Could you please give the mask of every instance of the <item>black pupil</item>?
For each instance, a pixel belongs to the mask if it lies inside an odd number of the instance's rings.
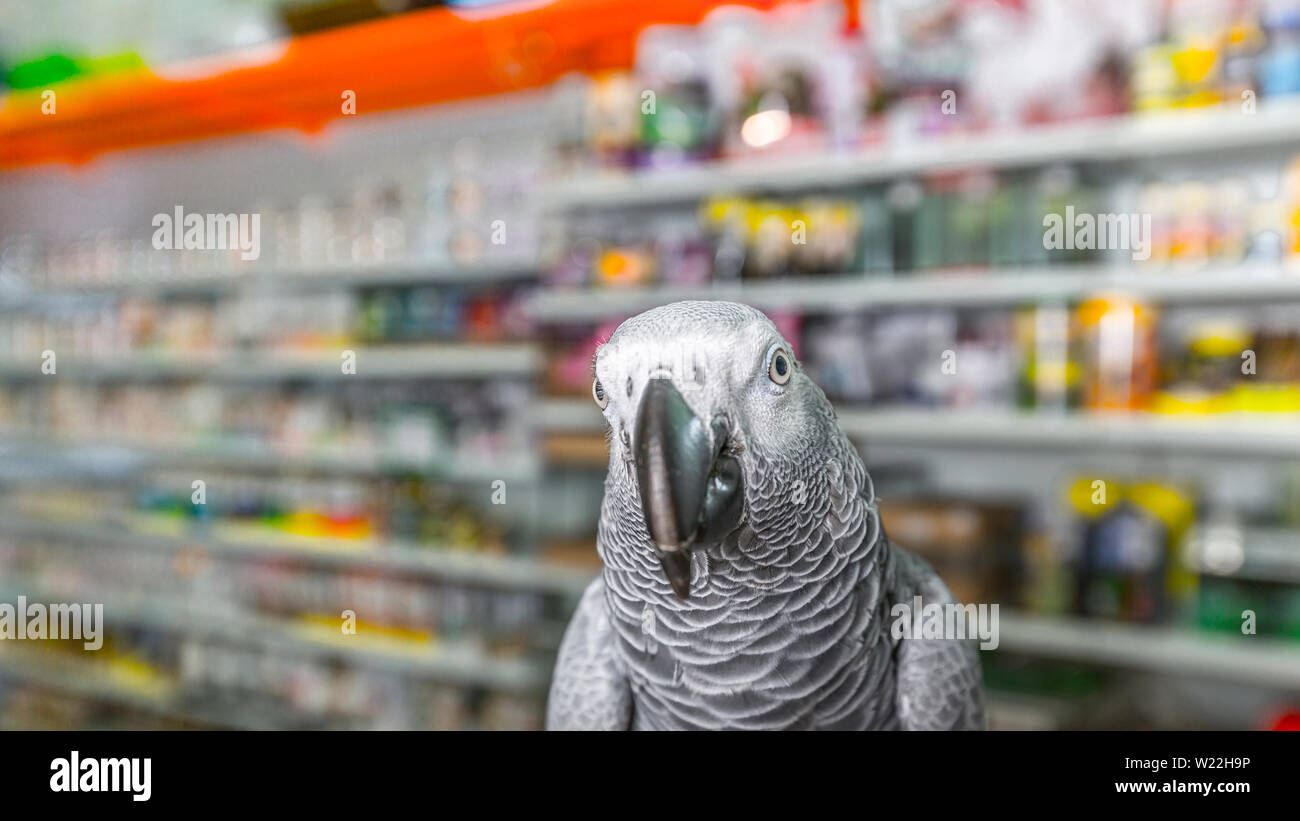
[[[788,363],[783,355],[777,355],[775,362],[775,367],[776,373],[780,376],[785,376],[788,369]]]
[[[604,401],[604,394],[603,387],[599,381],[596,381],[595,386],[595,395],[599,401]]]

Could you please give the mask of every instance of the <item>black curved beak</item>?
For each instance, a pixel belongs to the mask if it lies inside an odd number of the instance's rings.
[[[643,512],[652,541],[674,593],[683,601],[690,596],[690,550],[718,543],[739,524],[744,505],[740,465],[733,456],[722,454],[730,432],[724,416],[717,416],[707,425],[693,413],[670,379],[656,378],[648,382],[638,409],[634,433],[635,466]]]

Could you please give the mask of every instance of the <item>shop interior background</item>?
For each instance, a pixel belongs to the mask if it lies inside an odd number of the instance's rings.
[[[1300,59],[1300,1],[871,0],[720,5],[702,0],[408,3],[397,0],[12,0],[0,8],[0,601],[103,602],[107,628],[99,651],[74,642],[0,641],[0,726],[22,728],[540,728],[556,644],[578,595],[600,567],[593,547],[606,457],[602,420],[590,397],[592,348],[629,314],[684,297],[739,299],[769,312],[833,402],[874,477],[890,538],[928,558],[962,601],[1000,603],[1000,648],[982,654],[991,728],[1265,728],[1300,724]],[[257,216],[258,251],[158,248],[159,218],[183,213]]]

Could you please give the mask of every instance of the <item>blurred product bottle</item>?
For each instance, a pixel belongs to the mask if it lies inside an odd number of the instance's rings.
[[[1155,314],[1152,308],[1120,296],[1095,298],[1084,302],[1077,309],[1080,366],[1083,379],[1083,405],[1091,410],[1137,410],[1147,408],[1156,383],[1156,344],[1154,330]]]
[[[1239,263],[1247,257],[1251,241],[1249,221],[1253,200],[1252,191],[1249,182],[1242,178],[1229,177],[1219,181],[1214,187],[1212,198],[1210,256],[1214,260],[1229,264]]]
[[[1284,171],[1281,192],[1281,201],[1284,212],[1284,224],[1282,228],[1285,237],[1284,250],[1284,261],[1291,269],[1300,266],[1300,156],[1296,156]]]
[[[751,203],[747,215],[749,244],[742,276],[747,279],[771,279],[790,273],[795,245],[793,241],[795,234],[793,211],[780,201],[772,200],[763,200]]]
[[[1143,48],[1133,57],[1130,81],[1130,93],[1134,110],[1140,113],[1161,111],[1171,108],[1176,104],[1179,87],[1179,80],[1173,61],[1174,47],[1167,43],[1156,43]]]
[[[703,35],[696,26],[654,26],[643,31],[638,39],[637,58],[638,75],[646,87],[635,99],[640,108],[639,138],[642,164],[654,168],[670,167],[715,156],[719,145],[720,125],[709,84]]]
[[[1268,36],[1268,44],[1263,53],[1260,62],[1260,81],[1263,94],[1266,98],[1289,95],[1300,93],[1300,4],[1291,0],[1278,0],[1264,5],[1263,23]]]
[[[400,186],[392,180],[361,180],[354,185],[352,209],[356,223],[351,254],[352,261],[365,265],[397,261],[407,253],[405,216],[407,209]]]
[[[862,229],[862,217],[858,204],[845,200],[818,197],[805,199],[798,204],[792,214],[792,224],[802,224],[804,232],[801,243],[796,243],[793,250],[792,269],[799,274],[841,274],[861,270],[863,263],[858,254]]]
[[[1156,623],[1168,620],[1193,586],[1189,574],[1176,561],[1177,548],[1194,518],[1195,506],[1190,496],[1179,488],[1155,482],[1126,483],[1089,477],[1078,480],[1070,489],[1069,500],[1080,517],[1080,549],[1075,565],[1075,610],[1083,615],[1142,623]]]
[[[932,271],[944,265],[947,240],[946,233],[950,223],[951,200],[943,184],[933,180],[927,180],[920,188],[920,198],[916,208],[913,230],[913,260],[916,268],[926,272]]]
[[[892,258],[894,271],[898,273],[910,272],[919,267],[916,250],[919,240],[917,235],[918,227],[918,214],[924,195],[922,185],[916,181],[904,180],[894,184],[889,189],[886,196],[890,217]]]
[[[1249,100],[1256,102],[1261,88],[1260,78],[1262,65],[1262,57],[1268,39],[1258,17],[1253,13],[1248,12],[1239,15],[1230,25],[1224,39],[1222,76],[1224,101],[1230,105],[1244,105]]]
[[[672,223],[653,231],[653,254],[662,280],[667,284],[679,286],[699,286],[709,283],[714,255],[707,237],[707,227],[693,220],[684,224]]]
[[[1237,391],[1243,380],[1242,352],[1251,347],[1251,336],[1247,327],[1229,317],[1194,317],[1188,324],[1172,327],[1167,331],[1161,349],[1161,375],[1162,387],[1153,405],[1154,410],[1171,413],[1215,413],[1235,410],[1240,398]],[[1173,325],[1175,317],[1171,317],[1166,324]]]
[[[1222,62],[1219,50],[1221,40],[1216,21],[1212,19],[1187,20],[1172,33],[1174,47],[1170,56],[1178,82],[1176,105],[1185,108],[1198,108],[1218,104],[1222,99],[1222,85],[1220,78]]]
[[[628,243],[605,247],[596,260],[594,284],[603,287],[635,286],[647,284],[654,280],[655,268],[655,259],[650,249],[634,239],[629,238]]]
[[[951,197],[951,206],[948,213],[950,225],[944,233],[946,238],[943,265],[951,267],[984,267],[990,262],[990,241],[992,234],[992,221],[991,204],[998,180],[989,172],[973,172],[957,178]]]
[[[863,198],[860,205],[861,223],[861,237],[859,255],[862,270],[870,275],[890,275],[895,269],[893,251],[891,213],[888,201],[881,191],[873,191]]]
[[[1177,219],[1175,209],[1176,199],[1173,187],[1160,181],[1145,183],[1138,189],[1136,197],[1136,208],[1138,213],[1150,215],[1150,235],[1148,239],[1150,247],[1150,254],[1143,264],[1158,267],[1168,263],[1173,253],[1177,227]]]
[[[862,352],[869,349],[869,320],[859,315],[825,317],[808,323],[804,330],[805,351],[801,354],[814,380],[835,401],[866,403],[879,400],[871,362]]]
[[[1146,623],[1157,621],[1163,615],[1164,595],[1165,545],[1168,535],[1155,520],[1128,504],[1121,503],[1084,527],[1082,559],[1078,572],[1077,611],[1083,615]]]
[[[1016,331],[1022,365],[1017,383],[1017,406],[1044,412],[1061,412],[1079,406],[1081,382],[1078,363],[1071,358],[1071,312],[1065,305],[1044,305],[1020,310],[1016,316]]]
[[[1057,216],[1063,229],[1061,247],[1046,248],[1044,240],[1046,234],[1040,231],[1038,244],[1045,252],[1046,262],[1050,264],[1085,264],[1097,258],[1097,238],[1095,221],[1091,239],[1084,228],[1085,220],[1094,220],[1094,198],[1091,192],[1080,184],[1078,169],[1071,166],[1055,166],[1044,170],[1038,177],[1036,195],[1039,202],[1038,214]],[[1047,228],[1046,222],[1040,222],[1040,229]]]
[[[713,280],[720,282],[739,281],[746,266],[749,240],[748,207],[746,201],[735,199],[721,199],[707,203],[704,218],[707,234],[711,239],[714,250],[713,269]]]
[[[1170,250],[1170,259],[1177,267],[1192,269],[1202,267],[1209,258],[1213,238],[1212,205],[1212,193],[1208,185],[1195,181],[1190,181],[1174,188],[1175,212],[1172,240]]]
[[[612,72],[594,77],[588,90],[584,115],[585,141],[601,165],[612,167],[627,167],[634,164],[640,133],[641,123],[639,87],[631,72]]]
[[[1024,190],[1018,179],[1009,175],[996,179],[986,205],[988,213],[988,230],[987,253],[989,267],[996,269],[1027,264],[1025,250],[1027,243],[1022,238],[1026,222],[1035,227],[1025,211]],[[1041,249],[1042,243],[1034,243]]]

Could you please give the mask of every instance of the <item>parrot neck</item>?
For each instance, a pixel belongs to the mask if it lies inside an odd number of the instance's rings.
[[[881,530],[874,493],[855,451],[818,491],[824,516],[786,516],[781,522],[753,516],[718,548],[692,556],[690,599],[675,598],[649,545],[636,537],[645,530],[635,509],[612,497],[622,491],[608,485],[599,538],[608,611],[633,689],[638,723],[648,727],[724,727],[765,729],[799,727],[885,727],[896,721],[892,699],[881,696],[894,686],[886,597],[892,565],[889,544]]]

